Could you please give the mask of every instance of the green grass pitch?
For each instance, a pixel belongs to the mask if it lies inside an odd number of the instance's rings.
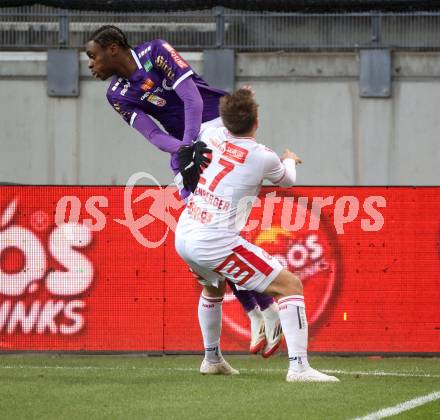
[[[363,416],[440,390],[440,360],[435,358],[414,358],[310,357],[312,366],[339,377],[342,382],[334,384],[294,384],[285,382],[287,359],[286,355],[277,355],[268,360],[255,356],[225,356],[232,366],[240,370],[241,374],[233,377],[217,376],[201,376],[198,371],[202,356],[165,356],[161,357],[131,356],[89,356],[22,354],[0,356],[0,419],[87,419],[241,419],[350,419]],[[400,414],[394,418],[415,419],[440,419],[440,398]]]

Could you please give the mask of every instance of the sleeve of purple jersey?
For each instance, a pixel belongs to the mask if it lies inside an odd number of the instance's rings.
[[[111,95],[107,95],[107,99],[112,106],[124,119],[128,124],[132,126],[154,145],[161,150],[170,153],[175,153],[182,145],[182,141],[164,132],[149,116],[139,109],[136,108],[129,104],[122,101],[114,101]]]
[[[138,131],[148,140],[154,145],[161,150],[165,152],[172,153],[176,153],[182,145],[182,141],[164,132],[148,115],[141,111],[137,110],[138,111],[133,123],[133,127]]]
[[[175,91],[184,104],[185,129],[184,131],[183,144],[188,145],[197,138],[199,134],[202,121],[203,105],[203,101],[198,89],[191,77],[188,77],[175,87]]]

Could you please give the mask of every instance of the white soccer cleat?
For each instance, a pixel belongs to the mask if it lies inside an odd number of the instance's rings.
[[[340,382],[339,379],[333,376],[327,375],[314,369],[309,366],[304,371],[298,372],[291,370],[288,371],[286,378],[286,382]]]
[[[281,344],[282,339],[283,335],[280,320],[278,319],[265,319],[265,323],[266,345],[262,354],[263,358],[267,358],[274,354],[277,350]]]
[[[265,326],[263,318],[259,323],[251,323],[251,332],[250,353],[256,354],[262,350],[266,344]]]
[[[202,362],[200,369],[200,374],[209,374],[216,375],[214,374],[229,375],[235,375],[239,374],[239,371],[231,367],[229,363],[222,357],[219,362],[216,363],[210,362],[205,359]]]

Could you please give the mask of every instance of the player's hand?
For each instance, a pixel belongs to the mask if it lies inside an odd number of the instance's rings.
[[[293,159],[297,165],[302,163],[302,160],[293,152],[288,149],[286,149],[283,154],[281,160],[288,159]]]
[[[179,170],[183,179],[183,184],[186,189],[194,192],[197,186],[201,174],[211,161],[211,151],[204,142],[200,141],[187,146],[182,146],[178,151]]]

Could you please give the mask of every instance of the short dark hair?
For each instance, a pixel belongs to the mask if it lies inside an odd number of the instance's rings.
[[[242,135],[248,133],[253,128],[258,116],[258,105],[255,101],[253,92],[247,89],[240,89],[232,94],[223,96],[220,100],[220,115],[225,126],[233,135]]]
[[[119,28],[113,25],[104,25],[99,28],[93,32],[88,41],[93,41],[99,44],[103,48],[107,47],[113,43],[114,43],[125,49],[131,48],[128,43],[127,38],[124,32]]]

